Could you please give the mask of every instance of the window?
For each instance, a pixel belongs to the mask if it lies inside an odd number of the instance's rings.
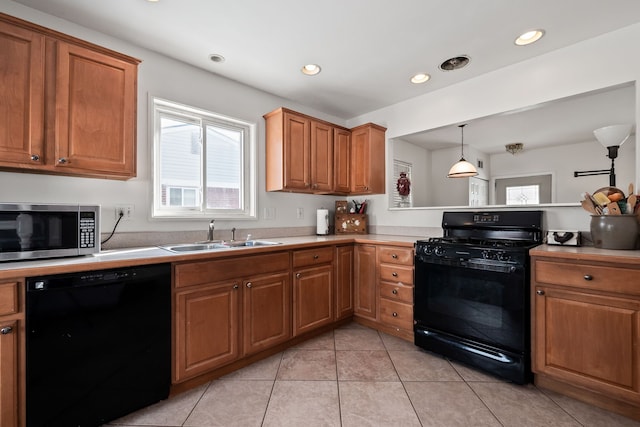
[[[238,219],[255,217],[255,125],[202,110],[155,98],[153,102],[154,149],[154,217],[191,218],[197,217]]]
[[[520,205],[539,204],[539,185],[529,185],[523,186],[506,187],[506,205]]]

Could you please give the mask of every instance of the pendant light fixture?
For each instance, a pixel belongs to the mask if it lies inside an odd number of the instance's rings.
[[[447,176],[449,178],[459,178],[470,177],[478,175],[478,173],[475,167],[464,159],[464,128],[467,124],[463,124],[458,126],[461,130],[461,157],[459,161],[452,166]]]

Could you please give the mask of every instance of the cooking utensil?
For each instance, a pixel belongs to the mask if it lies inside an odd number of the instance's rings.
[[[582,200],[581,203],[583,209],[595,215],[597,214],[595,207],[591,201],[589,200]]]
[[[630,194],[627,199],[628,213],[633,214],[637,203],[637,196],[634,194]],[[631,184],[630,187],[632,186]]]
[[[615,202],[609,202],[611,203],[607,204],[608,214],[611,215],[621,215],[621,211],[619,205]]]
[[[630,183],[628,187],[628,196],[630,196],[634,194],[634,184],[632,183]]]

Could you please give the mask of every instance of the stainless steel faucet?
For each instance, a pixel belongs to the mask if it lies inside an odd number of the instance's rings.
[[[234,226],[231,230],[232,238],[231,236],[231,241],[235,241],[235,233],[236,229]]]
[[[212,219],[209,224],[208,229],[207,240],[209,241],[213,241],[215,219]]]

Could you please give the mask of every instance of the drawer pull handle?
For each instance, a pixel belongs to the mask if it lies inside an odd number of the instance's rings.
[[[394,277],[398,277],[398,273],[397,272],[393,272],[392,275]]]
[[[394,253],[392,254],[392,258],[397,259],[398,257],[398,255]]]
[[[591,275],[584,275],[584,280],[589,281],[593,280],[593,276]]]
[[[536,294],[541,296],[544,295],[545,295],[545,291],[543,290],[538,290],[537,289]]]
[[[319,254],[318,256],[317,254],[313,256],[313,259],[316,260],[319,258]]]
[[[252,282],[248,282],[246,285],[247,288],[251,288],[252,286]]]
[[[296,278],[299,278],[297,279],[301,278],[301,273],[297,273],[296,276]]]
[[[398,294],[398,290],[397,289],[393,289],[392,292],[392,294],[396,295]]]
[[[11,333],[13,329],[11,328],[13,327],[4,327],[0,329],[0,334],[5,335]]]
[[[392,315],[393,317],[397,317],[398,315],[398,313],[397,312],[393,312]]]

